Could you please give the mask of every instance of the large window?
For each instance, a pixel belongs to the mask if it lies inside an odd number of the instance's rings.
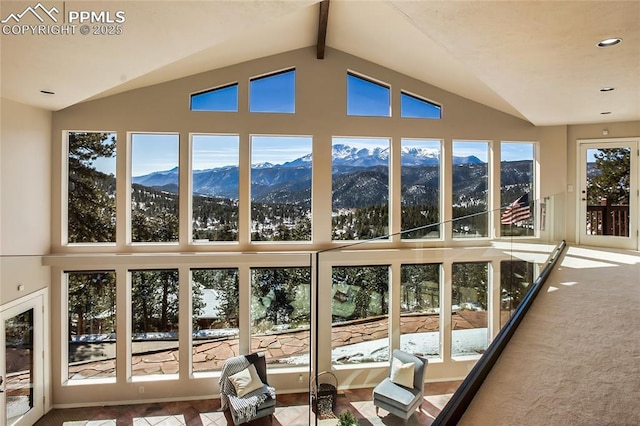
[[[179,136],[172,134],[146,134],[136,133],[131,135],[131,171],[132,175],[131,202],[131,228],[132,242],[174,242],[178,240],[178,205],[179,157]]]
[[[347,115],[358,116],[370,116],[391,117],[391,90],[389,86],[348,72],[347,77]]]
[[[132,359],[132,376],[139,376],[177,374],[179,369],[178,354],[179,350],[178,337],[178,270],[139,270],[131,272],[131,285],[132,315],[131,319]]]
[[[400,322],[401,336],[400,345],[402,350],[427,358],[441,358],[440,337],[440,278],[441,264],[416,264],[414,265],[401,265],[401,298],[400,307],[401,315]]]
[[[453,171],[452,175],[453,183],[452,193],[453,219],[453,237],[460,238],[488,237],[488,193],[489,189],[488,166],[488,142],[479,142],[453,141]]]
[[[116,288],[115,272],[111,271],[102,271],[98,272],[70,272],[66,273],[67,281],[68,311],[68,380],[79,381],[87,379],[103,379],[107,378],[115,380],[116,370]]]
[[[312,137],[291,136],[252,136],[251,141],[251,237],[253,241],[311,241]]]
[[[207,135],[200,134],[192,136],[192,238],[194,242],[223,241],[238,241],[238,222],[239,174],[238,170],[239,160],[239,137],[235,135]]]
[[[251,273],[251,352],[257,351],[265,353],[267,361],[270,365],[293,366],[309,365],[310,341],[310,293],[311,277],[309,268],[252,268]]]
[[[534,236],[534,227],[533,206],[535,201],[534,196],[534,143],[519,143],[503,142],[500,144],[501,150],[501,166],[500,171],[501,181],[500,185],[501,203],[501,236]]]
[[[190,100],[190,109],[193,111],[207,111],[230,112],[238,112],[238,86],[237,82],[232,84],[202,92],[191,95]]]
[[[116,137],[114,133],[98,132],[68,132],[68,211],[67,239],[69,243],[115,242],[116,216],[115,200],[116,188]]]
[[[388,320],[389,266],[345,266],[347,267],[332,267],[331,307],[332,311],[332,363],[337,364],[348,364],[388,360],[389,351],[388,332],[389,325]]]
[[[333,224],[332,239],[337,240],[362,240],[389,235],[389,139],[357,138],[337,138],[333,139],[332,154],[332,220]]]
[[[295,69],[284,71],[254,78],[250,80],[249,87],[249,108],[250,112],[280,113],[295,113]]]
[[[440,174],[441,142],[437,140],[423,140],[403,139],[401,151],[402,173],[401,171],[402,235],[402,239],[429,238],[440,238]]]
[[[337,88],[314,87],[313,94],[336,89],[343,92],[328,94],[343,117],[332,124],[319,111],[324,103],[300,115],[300,95],[296,71],[288,64],[259,71],[239,70],[237,84],[227,71],[217,82],[176,98],[183,116],[118,120],[118,114],[92,118],[86,126],[77,125],[95,108],[59,117],[60,125],[70,126],[56,138],[62,177],[52,186],[57,209],[51,231],[55,241],[46,263],[61,272],[60,287],[63,329],[57,367],[67,383],[130,382],[174,381],[187,388],[191,382],[219,376],[225,360],[244,352],[265,352],[269,364],[285,382],[297,387],[299,374],[311,364],[312,281],[328,305],[319,307],[319,362],[346,370],[388,361],[391,345],[443,364],[443,372],[459,361],[466,365],[486,350],[492,332],[512,315],[533,276],[530,265],[521,261],[499,262],[488,252],[472,248],[474,241],[487,245],[493,236],[534,236],[536,143],[514,141],[520,132],[506,129],[510,141],[473,139],[474,125],[451,140],[460,120],[445,124],[441,105],[394,86],[403,78],[380,75],[392,85],[354,72],[339,71]],[[157,396],[159,383],[145,394]],[[310,252],[324,252],[319,258],[308,257]],[[119,173],[116,180],[116,139]],[[491,160],[501,158],[500,170]],[[120,344],[116,351],[116,322]]]
[[[488,263],[481,262],[479,263],[453,263],[452,268],[452,315],[451,319],[452,335],[452,356],[456,357],[483,354],[488,345],[487,315],[488,303]]]
[[[239,354],[239,282],[237,269],[192,269],[192,328],[193,332],[192,345],[192,372],[220,371],[225,360]]]

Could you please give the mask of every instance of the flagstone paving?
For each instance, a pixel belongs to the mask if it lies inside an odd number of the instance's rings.
[[[309,330],[292,330],[276,334],[254,335],[251,340],[251,350],[265,352],[268,362],[273,365],[291,357],[308,355],[310,336]],[[178,347],[166,348],[168,342],[158,342],[161,349],[153,350],[153,342],[145,342],[145,353],[139,353],[132,356],[132,370],[134,375],[173,374],[178,372],[179,364]],[[386,317],[353,321],[332,325],[332,348],[388,337],[388,321]],[[194,341],[193,354],[193,371],[199,372],[220,370],[225,360],[239,354],[238,338],[225,338],[217,341],[206,340],[201,343]],[[84,378],[115,377],[115,360],[97,360],[75,364],[69,367],[70,377]],[[401,333],[436,332],[439,328],[439,314],[427,314],[401,316]],[[452,328],[456,330],[486,327],[487,321],[486,312],[465,310],[454,313],[452,317]]]

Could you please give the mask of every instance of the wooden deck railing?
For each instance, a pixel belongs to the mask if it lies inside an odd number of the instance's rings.
[[[612,205],[607,200],[603,200],[601,205],[587,205],[587,233],[591,235],[599,235],[620,236],[629,237],[629,205]]]

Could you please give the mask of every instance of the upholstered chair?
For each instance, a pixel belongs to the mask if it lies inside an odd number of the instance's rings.
[[[428,360],[424,358],[417,356],[395,349],[390,360],[389,376],[373,389],[373,402],[376,407],[376,416],[380,407],[390,413],[403,419],[405,423],[411,416],[421,405],[423,401],[423,392],[425,376]]]

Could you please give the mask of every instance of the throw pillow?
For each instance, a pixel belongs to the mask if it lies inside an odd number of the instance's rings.
[[[414,370],[415,364],[412,362],[407,363],[403,363],[399,360],[397,358],[393,358],[390,379],[392,382],[405,387],[412,388],[414,380]]]
[[[254,365],[253,364],[245,369],[233,375],[229,376],[229,379],[235,388],[237,397],[242,397],[262,387],[263,383],[258,375]]]

